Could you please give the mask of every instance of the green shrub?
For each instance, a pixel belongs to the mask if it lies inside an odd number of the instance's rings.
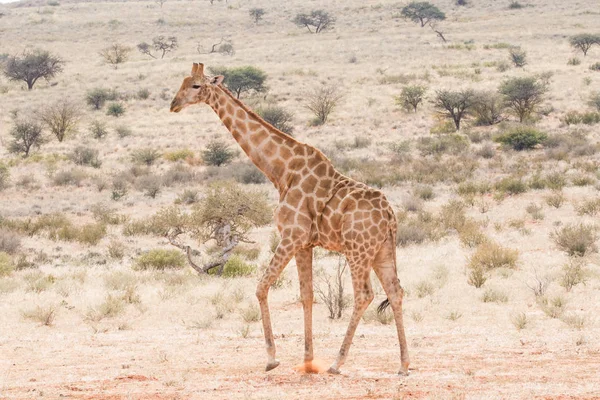
[[[479,265],[471,267],[468,275],[467,283],[472,286],[476,288],[480,288],[484,285],[487,280],[487,273],[484,268]]]
[[[118,117],[122,116],[125,112],[125,108],[123,104],[119,102],[110,103],[107,109],[107,115],[111,116]]]
[[[482,301],[485,303],[493,302],[498,303],[505,303],[508,301],[508,297],[505,293],[500,291],[496,289],[489,288],[484,291],[484,292],[482,296]]]
[[[518,259],[518,251],[506,248],[489,241],[478,246],[474,254],[469,259],[469,267],[473,269],[481,268],[486,271],[488,271],[499,268],[516,268],[516,264]]]
[[[157,249],[153,249],[139,256],[135,261],[134,269],[145,270],[154,269],[158,270],[171,269],[182,269],[186,264],[186,259],[184,254],[177,250]]]
[[[494,138],[495,141],[510,147],[518,151],[530,149],[544,142],[548,138],[547,134],[539,131],[533,127],[523,125],[514,128]]]
[[[243,93],[264,93],[267,89],[265,82],[268,75],[262,70],[252,66],[242,66],[229,68],[223,67],[212,67],[211,72],[215,75],[223,75],[224,77],[223,84],[239,98],[240,98]]]
[[[76,238],[78,242],[90,245],[96,245],[106,234],[106,226],[102,223],[90,223],[82,226]]]
[[[202,153],[202,158],[205,164],[213,166],[219,166],[224,165],[230,163],[235,156],[235,152],[231,150],[225,142],[213,140],[207,144],[206,148]]]
[[[141,88],[143,89],[139,89],[136,94],[137,99],[142,100],[148,99],[150,95],[150,93],[149,89],[145,88]]]
[[[186,204],[188,205],[197,203],[199,199],[198,194],[198,190],[192,189],[185,189],[178,197],[175,202],[177,204]]]
[[[595,63],[591,65],[590,65],[589,69],[593,71],[600,71],[600,62],[597,62]]]
[[[551,236],[560,250],[564,251],[570,256],[578,256],[582,257],[588,254],[599,251],[596,242],[598,239],[598,231],[597,226],[581,223],[579,224],[568,224],[561,228],[554,231]]]
[[[248,163],[243,163],[235,168],[235,178],[239,183],[246,184],[257,184],[266,183],[267,179],[263,172],[258,169],[254,164]]]
[[[517,47],[509,49],[509,54],[510,60],[515,66],[516,67],[520,67],[520,68],[524,67],[527,63],[526,56],[526,52],[523,50]]]
[[[228,278],[238,277],[243,276],[248,276],[252,274],[256,271],[256,266],[246,262],[240,257],[236,255],[232,255],[227,262],[224,267],[222,276]],[[209,271],[209,274],[213,275],[217,274],[219,268],[214,268]]]
[[[576,66],[581,64],[581,60],[579,58],[575,57],[570,57],[567,63],[567,65],[574,66]]]
[[[521,9],[525,7],[520,3],[517,1],[513,0],[509,5],[509,9]]]
[[[426,89],[426,87],[418,85],[409,85],[403,87],[400,95],[395,97],[396,104],[400,105],[407,111],[414,111],[416,114],[418,105],[422,103]]]
[[[591,272],[586,269],[586,263],[585,258],[575,257],[569,259],[567,263],[563,265],[562,272],[559,278],[559,284],[564,287],[567,292],[571,291],[573,287],[581,283],[585,284]]]
[[[8,253],[4,252],[0,252],[0,277],[11,275],[14,270],[14,264],[12,258]]]

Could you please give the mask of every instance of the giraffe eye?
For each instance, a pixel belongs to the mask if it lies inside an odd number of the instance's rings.
[[[193,89],[197,89],[200,88],[200,85],[193,85],[192,87]]]

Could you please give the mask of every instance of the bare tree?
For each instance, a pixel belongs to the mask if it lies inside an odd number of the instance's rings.
[[[99,53],[107,63],[113,65],[116,70],[119,64],[123,63],[128,60],[131,49],[130,47],[115,43],[101,50]]]
[[[327,12],[323,10],[313,10],[310,14],[302,13],[297,14],[293,21],[297,26],[302,27],[306,27],[309,32],[316,34],[329,29],[333,28],[335,22],[335,18]]]
[[[311,93],[307,95],[307,102],[306,107],[315,114],[315,118],[312,122],[313,125],[323,125],[327,120],[332,111],[334,110],[343,97],[343,96],[336,86],[324,85],[318,88],[317,88]]]
[[[339,254],[335,275],[336,276],[323,276],[321,279],[321,283],[315,286],[315,292],[327,307],[329,312],[329,319],[340,319],[344,310],[348,307],[350,303],[344,293],[344,284],[343,279],[347,264],[346,258]]]
[[[25,81],[30,91],[39,78],[43,78],[47,80],[52,78],[63,70],[64,62],[60,57],[51,54],[47,51],[36,50],[32,52],[25,52],[20,56],[12,56],[8,58],[5,64],[4,73],[7,78],[13,81]]]
[[[143,42],[137,45],[138,50],[142,53],[156,59],[158,57],[154,55],[153,56],[152,51],[160,52],[161,54],[160,58],[163,59],[166,53],[170,52],[178,48],[178,42],[175,36],[166,37],[162,35],[152,38],[152,45],[145,42]]]
[[[197,46],[197,52],[200,54],[207,54],[218,53],[231,56],[235,54],[235,51],[233,46],[233,42],[230,40],[225,38],[221,38],[220,41],[211,45],[210,50],[206,50],[200,43]]]
[[[81,116],[81,112],[78,106],[68,101],[59,101],[53,105],[49,106],[42,111],[41,116],[42,122],[47,126],[51,133],[55,135],[60,143],[69,135],[75,132],[76,128]]]

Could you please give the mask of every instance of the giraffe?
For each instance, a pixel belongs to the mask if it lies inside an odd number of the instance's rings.
[[[193,63],[191,76],[185,77],[170,106],[170,112],[177,112],[192,104],[205,103],[212,108],[249,158],[266,176],[279,191],[279,202],[274,217],[281,240],[269,265],[258,283],[256,293],[260,308],[268,358],[266,372],[275,368],[281,363],[276,359],[276,350],[267,298],[269,289],[292,258],[295,257],[298,272],[301,301],[304,313],[304,365],[310,365],[313,359],[312,322],[313,288],[312,263],[313,248],[317,246],[342,253],[348,261],[354,293],[354,305],[348,328],[336,359],[327,372],[338,375],[347,357],[355,331],[362,316],[374,297],[369,274],[374,270],[387,296],[382,306],[392,305],[400,348],[400,375],[408,374],[409,358],[403,323],[402,304],[404,292],[397,276],[395,244],[396,220],[392,208],[382,192],[338,173],[323,152],[276,129],[253,112],[222,85],[223,76],[205,76],[203,64]]]

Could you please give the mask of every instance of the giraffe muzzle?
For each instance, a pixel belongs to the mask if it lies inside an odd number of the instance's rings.
[[[180,111],[181,109],[181,108],[178,104],[178,103],[175,98],[171,103],[170,108],[170,112],[176,112],[176,113]]]

